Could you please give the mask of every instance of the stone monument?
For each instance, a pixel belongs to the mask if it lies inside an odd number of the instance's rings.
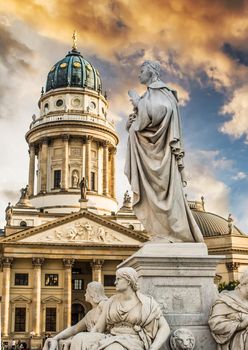
[[[248,329],[248,268],[243,273],[240,279],[240,284],[236,287],[234,291],[223,291],[219,296],[213,306],[210,314],[209,323],[212,334],[218,345],[217,350],[244,350],[248,349],[248,339],[247,335]]]
[[[210,332],[208,324],[208,319],[211,306],[218,294],[214,281],[216,266],[221,257],[209,255],[201,233],[190,211],[183,189],[186,184],[183,161],[184,154],[181,131],[181,126],[176,92],[168,88],[160,79],[160,66],[158,62],[145,61],[141,67],[139,78],[141,83],[147,85],[147,90],[141,98],[135,91],[128,91],[133,105],[133,113],[128,117],[127,128],[129,134],[125,172],[129,180],[133,194],[133,204],[134,212],[151,237],[151,241],[147,243],[118,267],[131,266],[137,270],[139,277],[139,283],[141,291],[152,296],[160,305],[172,331],[171,340],[165,343],[162,349],[191,349],[195,348],[199,350],[216,350],[216,344]],[[187,339],[179,339],[182,335],[190,340],[184,348],[183,342]]]

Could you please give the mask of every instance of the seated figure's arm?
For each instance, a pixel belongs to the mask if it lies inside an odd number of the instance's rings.
[[[163,316],[161,316],[159,320],[158,329],[157,333],[153,342],[149,350],[159,350],[165,342],[168,337],[170,333],[170,330],[167,322]]]
[[[86,330],[86,327],[85,318],[84,318],[77,323],[77,324],[67,328],[61,332],[59,333],[54,337],[51,339],[57,340],[57,341],[61,339],[65,339],[75,335],[78,333]]]

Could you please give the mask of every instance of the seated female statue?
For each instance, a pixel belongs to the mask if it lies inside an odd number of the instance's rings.
[[[92,332],[107,332],[106,336],[100,340],[94,349],[103,350],[159,350],[168,337],[170,332],[169,327],[157,303],[152,297],[141,294],[137,289],[137,284],[138,278],[137,273],[132,267],[124,267],[117,270],[116,275],[116,288],[117,294],[111,297],[105,304],[101,315]],[[74,338],[71,345],[74,350]]]
[[[92,282],[87,285],[85,296],[85,300],[92,305],[92,309],[86,314],[84,318],[75,325],[67,328],[52,338],[48,338],[45,343],[43,350],[55,350],[55,349],[68,350],[70,349],[71,342],[74,336],[80,332],[81,338],[83,338],[84,333],[87,339],[87,333],[85,332],[90,332],[97,322],[101,313],[103,309],[104,304],[108,300],[104,293],[103,285],[99,282]]]

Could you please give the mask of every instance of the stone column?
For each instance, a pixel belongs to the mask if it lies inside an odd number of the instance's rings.
[[[3,331],[2,335],[4,336],[8,336],[10,327],[9,322],[10,322],[9,317],[9,313],[10,313],[9,309],[10,303],[10,285],[11,269],[11,265],[13,261],[13,258],[7,257],[3,257],[2,259],[3,273],[3,280],[2,297],[2,331]]]
[[[111,161],[111,176],[110,180],[111,188],[111,196],[114,198],[116,198],[116,181],[115,177],[116,169],[116,148],[113,148],[110,153]]]
[[[32,258],[33,270],[33,295],[32,299],[33,305],[33,331],[35,332],[35,336],[40,336],[41,334],[41,268],[44,262],[44,258],[40,258],[36,257],[38,258]]]
[[[90,189],[90,185],[91,165],[91,143],[93,139],[91,136],[87,136],[86,139],[86,145],[85,162],[85,177],[87,181],[87,188]]]
[[[103,195],[108,195],[109,191],[108,184],[108,156],[109,158],[108,145],[109,144],[108,142],[104,142],[103,145]]]
[[[62,171],[61,191],[68,191],[68,173],[69,155],[69,135],[64,135],[62,136],[63,144],[63,156]]]
[[[46,138],[44,138],[42,142],[41,148],[40,167],[41,185],[41,192],[46,192],[47,190],[47,165],[48,147],[48,139]]]
[[[91,262],[92,272],[92,281],[102,282],[102,267],[104,263],[104,260],[95,259]]]
[[[29,149],[29,183],[28,181],[29,187],[29,195],[34,195],[34,186],[35,168],[35,149],[34,144],[30,144]]]
[[[231,261],[233,262],[227,262],[226,265],[228,272],[230,282],[231,281],[238,280],[239,278],[239,270],[238,272],[240,264],[241,263],[237,262]]]
[[[64,328],[70,327],[71,325],[71,313],[72,295],[72,267],[74,263],[74,259],[63,259],[64,269]]]

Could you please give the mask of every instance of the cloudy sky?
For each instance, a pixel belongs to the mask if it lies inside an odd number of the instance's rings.
[[[248,2],[240,0],[197,0],[98,0],[9,0],[0,2],[0,132],[0,159],[1,163],[0,186],[0,228],[4,226],[4,210],[9,200],[14,205],[18,199],[20,188],[27,184],[28,172],[28,149],[24,137],[34,113],[39,114],[37,104],[42,86],[45,85],[47,73],[54,64],[64,56],[71,47],[71,38],[74,28],[78,33],[78,47],[81,52],[100,72],[110,103],[109,118],[114,118],[121,141],[118,150],[118,198],[121,203],[122,196],[128,185],[123,173],[127,136],[124,126],[128,113],[132,111],[127,94],[128,88],[136,88],[140,93],[145,88],[139,85],[137,77],[140,64],[146,59],[155,59],[161,62],[163,69],[162,79],[170,86],[177,89],[180,100],[184,139],[186,153],[185,162],[188,179],[187,195],[189,199],[198,200],[204,194],[206,210],[214,212],[227,218],[228,213],[232,213],[238,226],[244,231],[248,233],[248,92]]]

